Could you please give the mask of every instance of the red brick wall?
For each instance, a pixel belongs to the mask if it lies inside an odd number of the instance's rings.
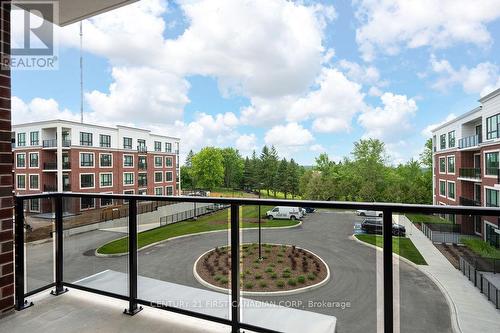
[[[14,300],[13,243],[13,221],[12,168],[11,127],[11,89],[10,70],[0,69],[0,99],[1,103],[0,112],[0,312],[4,312],[12,308],[14,304]],[[10,36],[10,15],[8,7],[4,10],[4,3],[8,1],[1,0],[0,5],[1,17],[6,19],[3,23],[5,30],[0,32],[1,36],[1,41],[9,54]]]

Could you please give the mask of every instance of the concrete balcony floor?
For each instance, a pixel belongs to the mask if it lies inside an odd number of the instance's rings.
[[[223,325],[173,313],[167,311],[146,307],[139,313],[134,316],[129,316],[122,313],[127,306],[127,302],[77,290],[71,288],[68,293],[55,297],[45,291],[28,299],[36,304],[31,307],[22,311],[10,313],[0,318],[0,332],[6,332],[19,333],[23,332],[66,333],[96,332],[117,333],[135,332],[168,333],[205,333],[230,332],[230,327]]]

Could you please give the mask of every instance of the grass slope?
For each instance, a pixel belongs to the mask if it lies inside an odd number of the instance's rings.
[[[425,260],[409,238],[401,237],[393,237],[392,242],[393,248],[393,252],[409,260],[418,265],[427,265]],[[383,238],[381,235],[365,234],[359,234],[354,237],[364,242],[374,245],[378,247],[383,247]]]
[[[500,250],[497,249],[486,242],[480,239],[462,239],[461,242],[469,248],[475,253],[482,257],[487,258],[491,258],[500,259]]]
[[[404,215],[414,223],[422,223],[441,224],[453,224],[450,220],[439,217],[440,216],[421,214],[414,214],[408,213]]]
[[[216,213],[201,217],[197,221],[192,220],[180,222],[173,224],[160,227],[139,233],[138,236],[138,248],[140,248],[164,240],[175,237],[209,231],[223,230],[228,229],[229,213],[227,208]],[[124,237],[105,244],[97,249],[98,254],[113,254],[124,253],[128,251],[128,237]],[[241,213],[243,220],[239,227],[248,228],[258,227],[258,223],[254,222],[244,221],[248,218],[258,218],[258,206],[244,206]],[[284,220],[268,220],[263,217],[261,227],[279,227],[292,226],[298,224],[298,221]],[[262,205],[261,210],[263,216],[271,207]]]

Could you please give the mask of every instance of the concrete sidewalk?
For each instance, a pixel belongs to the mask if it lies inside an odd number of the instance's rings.
[[[454,268],[451,264],[422,232],[403,215],[394,215],[395,222],[406,226],[407,235],[412,241],[425,259],[429,266],[418,266],[418,268],[432,278],[445,295],[449,302],[452,313],[452,325],[456,331],[466,333],[480,332],[485,333],[496,333],[500,332],[500,311],[495,309],[493,304],[486,299],[460,271]]]

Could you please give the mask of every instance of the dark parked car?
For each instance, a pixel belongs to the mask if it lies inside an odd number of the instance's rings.
[[[315,208],[309,207],[302,207],[305,209],[306,213],[313,213],[315,210]]]
[[[365,218],[362,223],[361,225],[361,229],[367,233],[374,234],[382,234],[383,232],[383,219],[379,218]],[[392,224],[392,235],[394,236],[398,236],[405,237],[406,231],[404,226],[397,224]]]

